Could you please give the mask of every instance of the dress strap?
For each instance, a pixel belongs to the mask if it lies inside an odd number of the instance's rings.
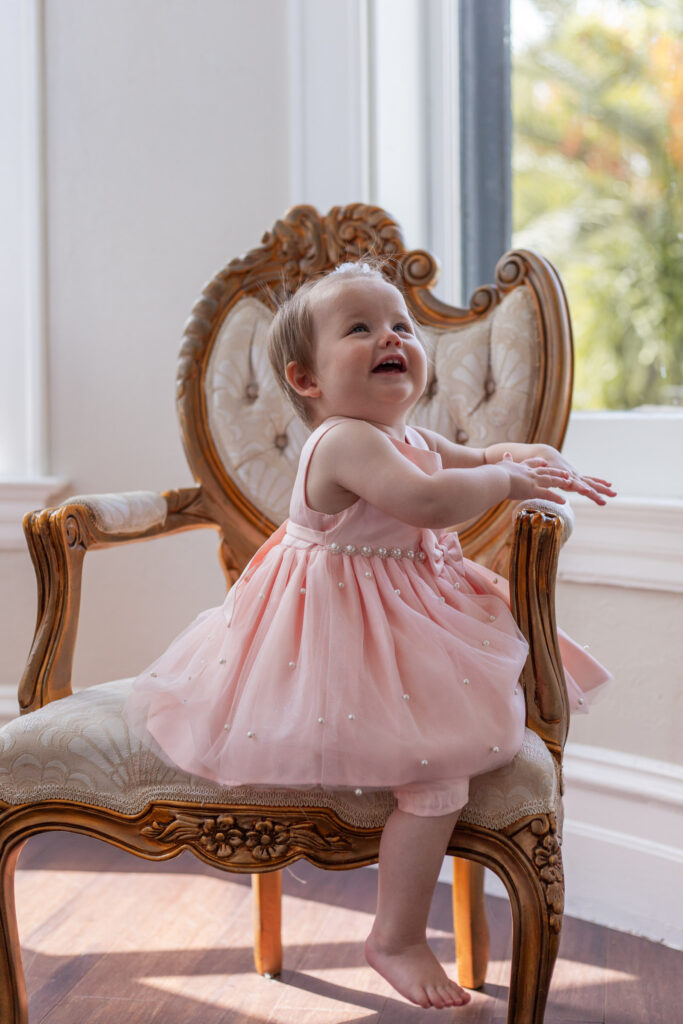
[[[406,442],[412,446],[421,450],[434,451],[429,446],[426,440],[418,430],[410,425],[406,425]]]

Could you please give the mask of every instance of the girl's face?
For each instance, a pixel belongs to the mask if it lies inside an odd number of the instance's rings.
[[[292,386],[309,401],[315,425],[333,415],[344,415],[390,426],[403,424],[408,412],[423,392],[427,376],[427,361],[424,349],[416,335],[402,295],[395,287],[378,277],[341,279],[332,277],[322,281],[310,296],[314,343],[314,371],[309,375],[292,363],[286,370]]]

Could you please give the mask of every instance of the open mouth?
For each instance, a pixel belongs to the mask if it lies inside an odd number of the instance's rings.
[[[374,373],[405,373],[407,368],[405,361],[402,357],[395,356],[393,357],[388,357],[380,362],[372,371]]]

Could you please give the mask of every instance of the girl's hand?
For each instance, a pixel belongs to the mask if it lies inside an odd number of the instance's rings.
[[[561,486],[563,490],[579,493],[587,497],[599,505],[606,505],[606,500],[602,496],[612,497],[616,496],[616,492],[612,489],[611,483],[603,479],[580,474],[560,452],[548,445],[543,454],[543,458],[547,465],[565,471],[568,475],[567,482]]]
[[[534,457],[517,462],[513,458],[512,453],[506,452],[501,460],[495,464],[507,472],[510,483],[509,498],[515,499],[540,498],[559,503],[565,503],[565,499],[549,488],[556,487],[567,489],[566,485],[570,479],[570,473],[566,470],[550,466],[546,460],[540,457]]]

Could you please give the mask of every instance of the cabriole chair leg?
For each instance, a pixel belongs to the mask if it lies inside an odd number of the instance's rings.
[[[256,969],[260,974],[272,977],[280,975],[282,967],[281,915],[281,870],[269,872],[251,874],[254,918],[254,959]]]
[[[0,853],[0,943],[0,1020],[5,1024],[28,1024],[28,1007],[17,924],[14,889],[14,876],[17,859],[23,846],[21,842],[10,846],[8,842]]]
[[[559,947],[564,901],[564,880],[559,842],[557,838],[555,815],[538,815],[513,835],[519,851],[515,864],[510,864],[511,871],[508,879],[501,875],[509,892],[513,921],[513,945],[508,1010],[508,1024],[542,1024],[552,975]]]
[[[453,861],[453,904],[455,943],[458,979],[460,984],[469,989],[477,989],[482,987],[485,981],[489,957],[489,933],[484,902],[484,866],[477,862],[455,857]]]

